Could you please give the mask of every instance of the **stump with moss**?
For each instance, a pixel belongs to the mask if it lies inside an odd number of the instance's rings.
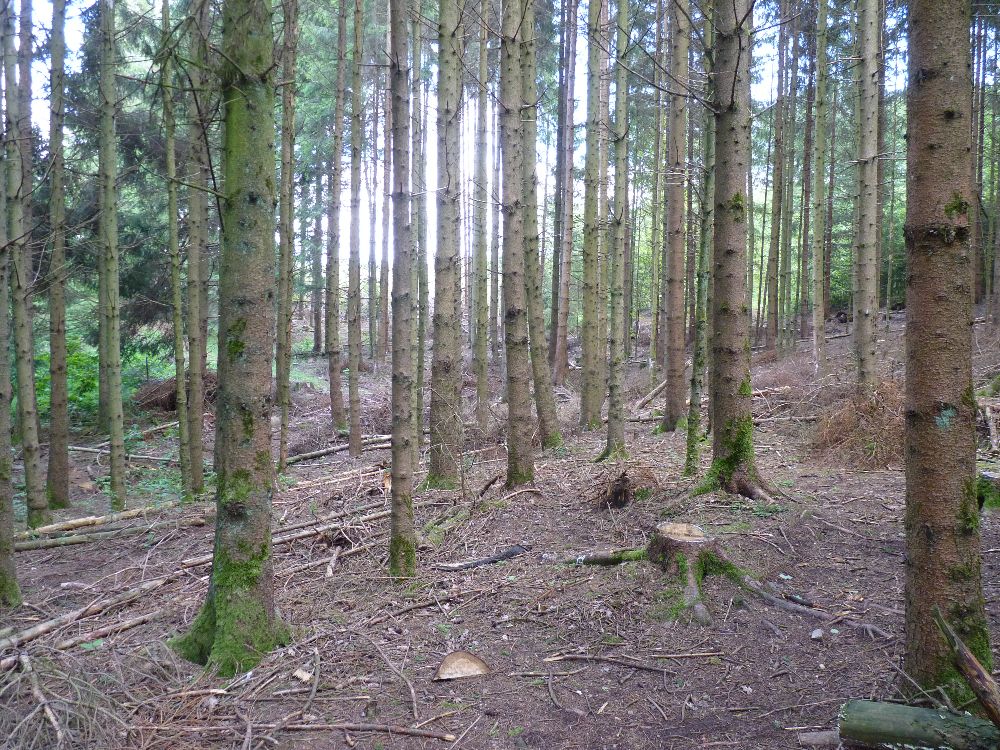
[[[742,587],[745,574],[724,555],[715,539],[706,535],[700,527],[692,524],[666,522],[658,524],[647,547],[648,559],[664,568],[667,572],[681,578],[683,586],[683,609],[690,611],[692,620],[704,626],[711,622],[711,615],[702,600],[701,583],[707,575],[723,575]]]

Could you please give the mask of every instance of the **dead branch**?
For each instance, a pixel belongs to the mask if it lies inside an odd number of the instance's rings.
[[[32,668],[30,657],[26,654],[20,654],[19,659],[23,672],[28,675],[31,687],[32,695],[41,707],[47,719],[52,726],[56,734],[57,744],[61,746],[65,738],[64,731],[41,688],[36,672]]]
[[[485,557],[467,561],[454,563],[440,563],[433,566],[439,570],[450,571],[457,571],[471,569],[504,561],[526,553],[530,551],[530,546],[514,545],[506,548],[495,554]]]
[[[983,667],[975,656],[958,636],[950,625],[943,617],[939,608],[934,606],[932,616],[945,639],[952,654],[954,663],[985,710],[987,717],[1000,729],[1000,688],[987,670]]]
[[[130,619],[105,626],[81,635],[70,637],[59,642],[54,646],[58,650],[67,650],[83,643],[91,642],[110,635],[119,633],[156,619],[163,614],[164,610],[159,609]]]
[[[104,525],[138,517],[151,513],[164,511],[179,506],[181,501],[171,501],[158,506],[146,506],[101,516],[86,516],[35,528],[14,535],[16,540],[29,539],[42,535],[65,532],[84,527]]]

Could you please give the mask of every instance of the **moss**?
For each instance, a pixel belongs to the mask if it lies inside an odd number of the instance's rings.
[[[544,441],[542,445],[543,449],[556,449],[561,448],[564,444],[563,438],[560,432],[556,431],[548,436]]]
[[[226,350],[231,360],[241,355],[245,349],[245,343],[242,339],[247,323],[245,318],[239,318],[226,330]]]
[[[461,508],[456,512],[440,520],[428,522],[422,529],[421,532],[425,540],[430,544],[435,547],[439,546],[444,540],[448,533],[469,519],[471,514],[468,508]]]
[[[452,490],[456,489],[457,484],[454,479],[429,473],[421,485],[419,489],[434,490]]]
[[[389,548],[389,567],[390,575],[395,578],[410,578],[415,574],[416,548],[413,542],[402,535],[394,534],[391,538]]]
[[[23,601],[17,580],[13,573],[9,573],[0,572],[0,606],[15,607],[19,606]]]
[[[636,489],[634,493],[634,501],[640,502],[646,500],[651,496],[652,492],[651,488],[647,487],[641,487]]]
[[[980,474],[977,478],[974,484],[975,490],[975,499],[978,507],[991,509],[1000,508],[1000,489],[994,481]],[[968,500],[963,503],[962,513],[965,514],[965,510]],[[974,531],[978,529],[978,519],[975,528],[970,530]],[[968,488],[965,492],[969,493]]]
[[[742,193],[738,192],[731,197],[726,206],[731,213],[733,221],[737,223],[742,223],[745,221],[746,211],[745,199]]]
[[[959,192],[955,191],[949,201],[945,204],[944,209],[945,215],[950,219],[954,219],[958,216],[964,216],[968,214],[970,204]]]
[[[960,604],[954,604],[949,610],[948,619],[956,633],[975,656],[988,673],[993,670],[993,655],[990,647],[989,630],[988,624],[984,616],[984,604],[981,598],[976,606],[964,606]]]
[[[685,604],[682,590],[677,587],[668,587],[655,594],[650,614],[653,619],[658,621],[673,622],[679,620],[687,608]]]
[[[598,456],[594,462],[602,462],[607,460],[618,461],[627,460],[628,456],[626,447],[623,443],[617,442],[614,445],[606,447]]]
[[[737,391],[740,396],[748,397],[752,397],[752,389],[749,375],[744,378],[739,387]]]
[[[731,562],[723,559],[711,551],[703,551],[697,558],[695,571],[696,579],[700,585],[705,577],[711,575],[723,576],[739,586],[743,586],[743,579],[746,575],[743,570]]]
[[[71,506],[68,500],[58,498],[52,491],[51,487],[47,487],[46,493],[47,497],[47,501],[49,509],[65,509]]]
[[[184,659],[194,663],[203,665],[207,663],[214,639],[216,619],[213,598],[210,596],[193,622],[187,633],[174,637],[168,641],[168,646]]]
[[[40,509],[28,508],[27,513],[27,527],[31,529],[51,523],[51,516],[46,509]],[[111,499],[112,508],[116,510],[121,510],[124,504],[112,494]]]
[[[249,498],[254,489],[254,484],[251,472],[246,469],[237,469],[224,477],[220,476],[219,483],[218,496],[220,505],[225,507],[244,504]]]
[[[723,446],[723,454],[714,458],[713,462],[703,481],[694,489],[693,494],[698,495],[729,487],[734,473],[740,468],[754,475],[753,427],[752,416],[748,414],[726,425],[726,439]]]
[[[507,488],[515,487],[530,483],[534,478],[532,469],[513,466],[508,466],[507,479],[505,484]]]
[[[961,403],[965,406],[974,410],[977,409],[977,402],[974,390],[971,385],[965,390],[962,396]]]

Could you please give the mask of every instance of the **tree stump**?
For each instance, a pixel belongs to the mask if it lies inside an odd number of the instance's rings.
[[[698,526],[691,524],[665,522],[657,525],[647,548],[648,559],[661,566],[670,574],[681,577],[683,585],[683,605],[690,611],[693,621],[705,626],[711,622],[711,615],[701,599],[700,582],[706,573],[710,572],[706,564],[719,559],[716,553],[716,543]]]

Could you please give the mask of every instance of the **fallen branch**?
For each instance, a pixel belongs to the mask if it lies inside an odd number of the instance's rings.
[[[125,454],[125,460],[141,460],[169,464],[174,464],[179,463],[177,459],[166,457],[162,457],[139,454]],[[102,448],[94,448],[82,446],[68,446],[68,451],[101,455],[109,455],[111,450]]]
[[[93,542],[116,537],[133,536],[164,527],[173,526],[177,528],[195,526],[204,526],[207,522],[206,518],[201,516],[189,519],[179,519],[156,522],[148,525],[132,526],[101,532],[73,534],[20,541],[15,543],[15,552],[53,548]]]
[[[349,449],[349,443],[342,444],[318,450],[291,456],[286,460],[286,465],[292,465],[299,462],[345,451]],[[391,440],[391,435],[375,435],[362,439],[362,448],[366,448],[371,449],[391,446],[381,444]]]
[[[449,733],[442,733],[405,726],[385,724],[353,723],[307,723],[282,725],[278,723],[253,723],[249,725],[255,730],[270,730],[281,729],[291,731],[316,731],[327,732],[334,731],[375,732],[440,740],[447,742],[456,742],[456,735]],[[152,731],[163,730],[201,733],[215,731],[241,731],[245,728],[231,725],[189,725],[163,724],[133,724],[131,729],[142,731]]]
[[[176,507],[181,504],[180,501],[172,501],[159,506],[146,506],[101,516],[86,516],[35,528],[14,535],[16,540],[37,538],[37,536],[74,530],[83,527],[104,525],[138,517],[154,512],[158,512]]]
[[[579,554],[575,556],[563,559],[561,563],[567,565],[589,565],[610,566],[619,565],[624,563],[646,559],[646,548],[623,548],[624,549]]]
[[[661,673],[671,673],[670,670],[654,665],[647,664],[628,657],[623,658],[581,654],[562,654],[545,658],[543,661],[548,662],[553,662],[566,660],[573,661],[602,662],[639,670]]]
[[[107,636],[120,633],[151,621],[159,617],[164,610],[157,610],[126,620],[105,626],[84,634],[65,639],[55,645],[56,650],[67,650],[83,643],[88,643]]]
[[[669,380],[665,379],[657,385],[653,390],[648,393],[633,406],[633,411],[638,411],[646,406],[658,395],[664,390]]]
[[[983,667],[975,656],[958,636],[950,625],[943,617],[939,609],[936,605],[932,611],[932,616],[945,639],[952,654],[954,663],[985,710],[987,717],[1000,729],[1000,688],[987,670]]]
[[[457,571],[471,569],[488,565],[511,559],[515,557],[527,553],[531,547],[519,545],[513,545],[490,556],[462,562],[452,563],[444,563],[436,564],[434,567],[440,570],[449,571]]]
[[[42,690],[36,673],[32,668],[30,657],[26,654],[20,654],[19,659],[23,672],[28,675],[32,694],[35,699],[41,707],[47,719],[55,731],[57,740],[57,745],[62,746],[64,739],[64,731]]]

